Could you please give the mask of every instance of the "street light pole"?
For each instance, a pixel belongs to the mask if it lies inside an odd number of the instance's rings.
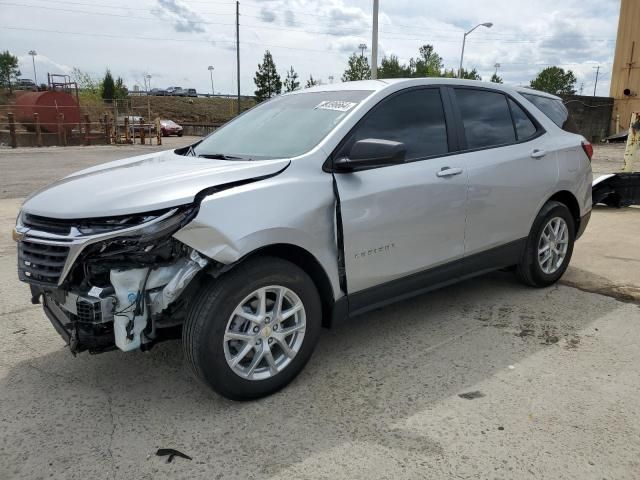
[[[36,85],[37,86],[38,85],[37,78],[35,62],[35,57],[37,54],[38,53],[34,50],[31,50],[27,53],[32,56],[33,69],[34,73],[34,82]]]
[[[487,28],[491,28],[494,24],[490,22],[486,22],[477,25],[470,30],[464,33],[462,47],[460,62],[459,70],[458,74],[458,78],[462,78],[464,53],[466,41],[466,37],[470,34],[476,29],[481,26],[483,26]]]
[[[214,95],[213,76],[214,67],[210,65],[209,67],[208,65],[208,69],[210,72],[211,86],[212,92],[212,98]]]

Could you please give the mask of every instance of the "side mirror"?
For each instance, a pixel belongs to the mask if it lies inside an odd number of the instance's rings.
[[[404,163],[406,154],[406,148],[404,143],[387,140],[370,138],[360,140],[354,143],[347,157],[340,158],[334,161],[334,166],[337,171],[346,172],[351,172],[371,168],[387,166]]]

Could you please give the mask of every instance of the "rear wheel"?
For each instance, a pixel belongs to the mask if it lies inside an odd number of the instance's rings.
[[[308,361],[317,342],[321,323],[321,305],[319,295],[310,277],[296,265],[278,258],[260,257],[248,261],[218,279],[210,281],[201,291],[188,316],[183,329],[183,345],[186,357],[197,376],[217,392],[229,398],[241,400],[261,397],[277,391],[292,381]]]
[[[517,273],[520,280],[529,285],[536,287],[546,287],[558,281],[566,271],[572,255],[575,237],[575,222],[569,210],[564,204],[555,201],[551,201],[544,205],[535,220],[529,235],[525,251],[520,262],[517,267]]]

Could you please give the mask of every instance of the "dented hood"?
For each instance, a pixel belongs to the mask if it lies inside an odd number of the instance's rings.
[[[290,163],[289,159],[252,161],[218,160],[178,155],[171,150],[107,163],[77,172],[54,183],[32,194],[23,205],[23,211],[36,215],[64,219],[112,216],[146,212],[190,203],[200,191],[212,187],[274,175],[284,170]]]

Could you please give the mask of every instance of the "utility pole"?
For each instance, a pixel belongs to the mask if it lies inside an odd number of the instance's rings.
[[[371,60],[371,78],[375,80],[377,76],[378,36],[378,20],[379,0],[373,0],[373,22]]]
[[[594,91],[593,96],[595,97],[596,96],[596,92],[599,75],[600,66],[598,65],[596,69],[596,75],[595,80]]]
[[[239,32],[239,1],[236,1],[236,42],[237,64],[237,113],[239,114],[241,113],[240,98],[240,55]]]
[[[367,45],[364,43],[360,43],[358,47],[361,51],[361,58],[364,57],[364,52],[367,48]]]
[[[498,69],[502,66],[501,65],[500,63],[496,63],[494,64],[495,70],[494,74],[496,77],[498,73]]]

